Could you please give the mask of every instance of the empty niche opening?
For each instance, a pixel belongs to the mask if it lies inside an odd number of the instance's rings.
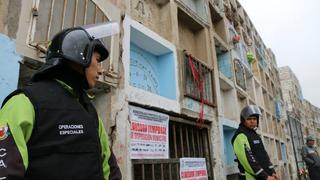
[[[181,48],[186,50],[198,59],[206,63],[207,64],[211,64],[209,63],[208,63],[207,50],[208,48],[206,43],[208,38],[203,25],[202,25],[197,21],[190,16],[185,12],[179,8],[178,11],[178,20],[179,36],[180,46]]]
[[[206,23],[207,23],[208,19],[207,14],[207,10],[206,1],[202,0],[187,0],[189,1],[181,0],[177,0],[178,4],[179,4],[190,13],[194,16],[196,16],[193,18],[198,18],[202,21]]]
[[[172,38],[172,31],[169,30],[172,28],[171,21],[172,23],[171,18],[170,5],[169,0],[154,0],[150,1],[136,0],[132,0],[131,2],[130,0],[131,6],[131,16],[137,21],[149,28],[153,31],[157,33],[166,39],[170,41]]]
[[[216,55],[218,62],[218,68],[221,73],[226,77],[230,79],[234,78],[233,77],[232,65],[230,52],[229,52],[227,48],[223,46],[221,42],[216,38],[215,39],[215,49]]]
[[[130,79],[129,81],[131,86],[138,88],[169,99],[176,100],[176,85],[175,66],[175,62],[174,55],[173,51],[156,40],[148,36],[142,32],[131,26],[130,33]]]

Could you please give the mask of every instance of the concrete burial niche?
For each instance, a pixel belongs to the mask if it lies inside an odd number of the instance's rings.
[[[126,79],[125,85],[128,90],[129,101],[142,103],[147,105],[151,105],[157,107],[163,107],[178,112],[180,111],[178,102],[179,94],[179,89],[177,79],[177,58],[175,46],[154,32],[137,22],[130,19],[127,16],[124,23],[125,26],[124,51],[125,79]]]
[[[206,1],[204,0],[176,0],[177,3],[182,7],[187,10],[196,17],[194,18],[200,18],[198,19],[206,23],[208,22],[207,9]]]
[[[221,138],[223,141],[223,148],[224,156],[223,154],[224,162],[224,169],[227,176],[238,172],[237,163],[233,160],[236,158],[235,155],[231,142],[232,138],[234,134],[237,129],[239,123],[229,119],[223,119],[222,125],[223,137]]]
[[[176,83],[174,67],[175,67],[175,60],[173,55],[173,51],[157,42],[156,40],[149,37],[133,27],[131,28],[130,51],[130,85],[173,100],[176,100],[176,92],[175,85]]]
[[[208,40],[209,38],[207,30],[203,24],[195,19],[188,13],[184,10],[179,7],[178,10],[178,22],[179,38],[180,48],[186,50],[199,60],[204,63],[208,65],[210,65],[213,63],[209,61],[208,49],[209,51],[209,45]]]
[[[131,14],[132,18],[150,29],[166,39],[170,41],[172,40],[172,27],[172,14],[170,10],[170,5],[169,0],[133,0],[130,2],[130,6]]]

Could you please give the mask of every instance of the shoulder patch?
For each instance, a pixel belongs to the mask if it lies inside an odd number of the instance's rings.
[[[6,139],[10,134],[9,128],[8,128],[7,124],[3,125],[0,125],[0,141]]]
[[[260,142],[260,140],[254,140],[253,143],[255,144],[259,144]]]

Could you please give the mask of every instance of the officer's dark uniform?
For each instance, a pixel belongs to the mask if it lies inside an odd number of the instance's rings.
[[[243,121],[251,116],[256,116],[258,120],[261,113],[257,106],[250,105],[244,108],[241,113],[241,122],[238,128],[233,137],[231,142],[233,146],[235,153],[237,157],[236,161],[238,162],[238,167],[240,172],[239,177],[240,180],[250,180],[254,179],[259,180],[265,180],[268,176],[272,176],[273,173],[275,173],[273,166],[265,149],[262,141],[260,137],[254,129],[250,129],[244,126]]]
[[[28,85],[15,91],[8,96],[3,103],[3,107],[0,112],[0,161],[3,165],[0,169],[0,179],[19,180],[25,179],[34,180],[103,180],[101,179],[120,180],[122,177],[116,159],[111,150],[105,130],[102,121],[98,118],[97,113],[84,90],[89,87],[86,77],[82,74],[70,67],[68,63],[73,63],[82,66],[84,69],[90,65],[93,52],[96,51],[101,55],[100,61],[105,60],[109,53],[100,40],[96,39],[87,29],[80,27],[64,30],[56,35],[53,39],[48,51],[46,62],[34,76]]]
[[[312,180],[316,180],[320,179],[320,157],[317,148],[313,146],[308,145],[308,141],[315,141],[315,140],[312,136],[308,136],[306,140],[307,140],[307,145],[303,146],[301,151],[302,157],[305,162],[307,165],[310,179]]]

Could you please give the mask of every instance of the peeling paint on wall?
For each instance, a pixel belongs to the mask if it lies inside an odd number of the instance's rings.
[[[183,101],[183,108],[185,108],[195,112],[199,113],[201,108],[200,102],[194,100],[189,98],[184,98]],[[208,116],[213,116],[211,115],[215,113],[214,112],[213,108],[206,105],[204,105],[204,114]]]
[[[0,104],[9,93],[17,88],[18,81],[19,77],[19,62],[22,58],[18,55],[16,51],[16,47],[15,43],[6,36],[2,34],[0,34]]]
[[[8,35],[11,38],[16,38],[16,34],[18,29],[19,20],[20,16],[22,0],[1,0],[0,5],[0,32],[1,32]]]
[[[132,43],[130,46],[130,85],[161,96],[172,100],[176,100],[176,83],[174,67],[175,66],[174,61],[173,52],[164,53],[159,55],[155,55],[143,49]],[[148,44],[141,39],[141,43]]]

